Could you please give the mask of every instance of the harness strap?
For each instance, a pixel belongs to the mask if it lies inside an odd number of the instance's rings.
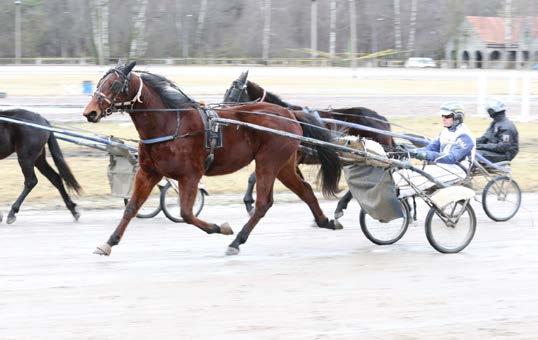
[[[145,145],[160,143],[169,141],[174,140],[179,137],[180,123],[180,112],[176,110],[176,129],[173,135],[170,135],[159,137],[148,139],[141,139],[140,142],[141,143]]]
[[[198,110],[202,119],[204,125],[205,135],[205,148],[210,152],[206,158],[205,163],[205,171],[209,170],[214,160],[214,150],[223,146],[222,139],[222,132],[219,124],[214,121],[219,117],[215,110],[204,108],[206,107],[199,107]]]

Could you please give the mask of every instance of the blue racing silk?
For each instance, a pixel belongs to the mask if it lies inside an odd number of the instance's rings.
[[[465,168],[469,168],[474,160],[476,152],[476,142],[474,137],[466,125],[465,126],[463,123],[454,128],[443,128],[443,129],[437,138],[432,141],[426,146],[418,150],[425,153],[425,160],[437,163],[454,164],[460,162]]]

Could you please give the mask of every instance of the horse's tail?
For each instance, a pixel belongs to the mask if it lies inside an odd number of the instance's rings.
[[[72,190],[78,194],[80,194],[82,190],[80,185],[75,178],[69,167],[65,161],[63,155],[56,138],[53,133],[51,133],[48,140],[48,145],[54,162],[59,172],[60,176],[64,181],[67,187]]]
[[[318,144],[312,146],[317,152],[321,167],[319,174],[320,182],[322,190],[322,194],[326,197],[336,196],[336,195],[340,190],[338,186],[340,179],[342,167],[338,156],[335,150],[327,146],[317,145]],[[301,122],[306,124],[301,124],[303,131],[303,136],[326,142],[332,142],[332,136],[323,123],[319,118],[313,115],[303,113],[298,111],[294,111],[296,118]]]

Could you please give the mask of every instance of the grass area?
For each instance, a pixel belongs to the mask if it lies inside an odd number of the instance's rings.
[[[90,157],[76,151],[88,151],[86,148],[69,143],[61,142],[62,149],[67,154],[76,154],[67,158],[69,164],[84,190],[84,197],[88,199],[103,199],[109,196],[110,191],[106,172],[108,161],[107,155],[103,152],[101,158],[97,151]],[[535,170],[538,161],[534,155],[538,153],[538,138],[536,134],[538,127],[538,122],[517,123],[520,135],[520,152],[512,164],[513,175],[524,191],[538,191],[538,174]],[[17,160],[13,156],[0,162],[2,177],[2,183],[0,187],[0,205],[12,204],[22,189],[23,179]],[[204,177],[203,181],[209,193],[243,193],[247,185],[248,177],[255,167],[251,165],[233,174],[219,177]],[[395,124],[394,131],[403,132],[397,125],[406,126],[406,132],[414,132],[433,137],[437,134],[441,127],[439,119],[435,117],[395,117],[390,120]],[[97,124],[68,124],[73,128],[80,128],[107,135],[113,135],[125,138],[137,138],[137,134],[131,123],[104,122]],[[56,205],[61,203],[61,199],[55,188],[38,172],[39,183],[27,200],[35,204]],[[490,119],[468,118],[467,123],[476,136],[480,136],[490,123]],[[317,167],[309,166],[302,166],[303,172],[310,183],[315,182]],[[278,182],[275,186],[275,192],[288,190]]]

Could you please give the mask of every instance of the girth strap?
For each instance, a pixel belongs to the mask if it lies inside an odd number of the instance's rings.
[[[199,107],[198,110],[202,119],[204,125],[205,135],[205,148],[210,152],[206,158],[205,163],[205,171],[209,170],[214,160],[214,150],[223,146],[223,141],[222,132],[219,124],[215,123],[215,118],[219,117],[216,111],[203,107]]]

